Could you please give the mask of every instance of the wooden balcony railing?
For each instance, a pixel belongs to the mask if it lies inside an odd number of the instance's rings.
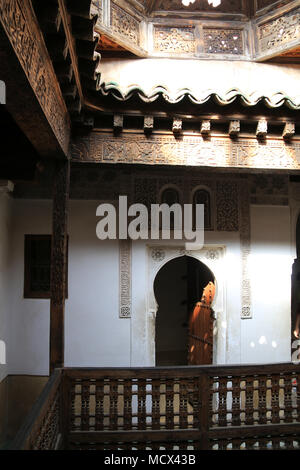
[[[15,448],[43,449],[48,448],[112,450],[135,449],[152,450],[163,449],[172,450],[219,449],[300,449],[300,366],[292,364],[275,364],[269,365],[235,366],[201,366],[170,368],[98,369],[64,369],[56,372],[49,382],[24,429],[20,431]]]

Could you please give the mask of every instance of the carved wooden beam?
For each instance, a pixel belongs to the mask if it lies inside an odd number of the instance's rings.
[[[55,170],[53,193],[53,219],[51,261],[51,290],[50,313],[50,373],[57,367],[63,367],[64,363],[64,319],[66,286],[67,258],[67,228],[68,208],[70,177],[70,160],[57,162]]]
[[[295,133],[295,123],[291,122],[287,122],[284,127],[283,133],[282,136],[285,139],[289,139],[293,137]]]
[[[211,124],[210,120],[203,120],[201,124],[201,126],[200,131],[202,135],[206,135],[210,134],[211,130]]]
[[[267,134],[268,129],[268,125],[266,120],[264,119],[260,119],[258,123],[256,132],[256,136],[259,138],[265,138]]]
[[[1,67],[1,80],[5,81],[7,93],[6,107],[26,136],[41,156],[64,157],[68,154],[70,135],[70,119],[41,31],[30,0],[1,0],[0,5],[0,45]]]

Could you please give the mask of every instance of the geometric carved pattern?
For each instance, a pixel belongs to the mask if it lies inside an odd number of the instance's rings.
[[[55,85],[57,80],[47,51],[42,40],[39,36],[41,34],[36,23],[29,3],[16,0],[1,0],[0,5],[0,20],[12,45],[20,63],[47,119],[53,130],[57,139],[66,155],[68,151],[69,133],[69,117],[62,96]]]
[[[279,48],[288,43],[292,41],[300,38],[300,8],[287,13],[285,15],[278,18],[270,21],[258,27],[259,33],[258,37],[259,41],[260,50],[265,51],[270,50],[274,48]]]
[[[239,218],[238,199],[239,201],[238,192],[238,186],[236,182],[232,181],[217,181],[216,205],[217,211],[217,231],[239,231]]]
[[[166,52],[187,53],[195,53],[195,45],[194,28],[188,27],[155,27],[154,34],[154,51]]]
[[[92,132],[88,137],[78,138],[73,142],[72,157],[74,161],[84,161],[110,163],[155,164],[222,167],[280,169],[300,169],[300,143],[296,139],[288,143],[281,141],[269,139],[263,143],[254,138],[246,138],[235,140],[225,137],[212,137],[208,141],[201,137],[183,136],[181,140],[168,136],[153,136],[150,141],[143,134],[135,133],[123,136],[122,139],[97,132]]]
[[[270,175],[262,174],[260,175],[254,175],[250,176],[250,184],[251,182],[250,190],[251,204],[276,205],[288,205],[289,199],[289,185],[288,183],[289,179],[287,175]]]
[[[120,301],[119,318],[131,318],[131,242],[128,238],[128,240],[119,240],[119,247],[120,277]]]
[[[241,30],[233,29],[224,30],[222,29],[204,29],[204,51],[207,53],[235,54],[240,54],[240,55],[244,53],[243,40],[243,34]]]
[[[111,28],[113,32],[121,36],[125,36],[127,40],[128,40],[132,43],[137,46],[139,45],[139,22],[132,16],[117,5],[112,2],[111,5]]]

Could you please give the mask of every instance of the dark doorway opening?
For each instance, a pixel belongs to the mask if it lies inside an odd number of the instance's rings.
[[[156,319],[155,343],[156,349],[156,366],[169,366],[212,363],[212,330],[213,320],[211,306],[214,294],[214,275],[205,264],[190,256],[183,256],[174,259],[165,264],[157,274],[154,283],[154,292],[158,307]]]

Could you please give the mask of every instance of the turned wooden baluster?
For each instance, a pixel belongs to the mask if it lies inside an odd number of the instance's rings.
[[[248,425],[253,425],[254,421],[254,396],[253,398],[254,392],[254,387],[253,382],[254,378],[252,377],[247,377],[245,378],[246,384],[246,389],[245,410],[245,424]]]
[[[153,379],[152,382],[152,429],[155,430],[159,430],[160,428],[160,415],[161,413],[160,408],[160,404],[161,392],[160,394],[161,381],[158,379]]]
[[[99,431],[104,429],[104,398],[105,394],[104,393],[104,388],[105,384],[104,380],[97,380],[95,386],[95,430]]]
[[[110,379],[109,386],[110,411],[109,412],[110,416],[109,427],[110,430],[117,430],[118,428],[118,380],[116,379]]]
[[[223,377],[219,379],[218,396],[218,422],[219,426],[227,426],[227,383],[228,379]]]
[[[232,425],[235,426],[239,426],[241,423],[241,402],[240,397],[241,393],[240,382],[240,378],[238,377],[233,377],[232,380]]]
[[[132,383],[131,379],[128,379],[124,380],[124,393],[123,397],[124,403],[124,430],[128,430],[132,429]]]
[[[89,411],[90,403],[90,381],[88,380],[82,380],[81,393],[81,430],[89,430],[89,425],[90,409]]]
[[[138,379],[138,429],[141,430],[145,430],[146,428],[146,379]]]
[[[271,391],[272,395],[271,402],[271,411],[272,415],[271,420],[272,423],[278,423],[280,422],[280,418],[279,414],[280,410],[279,398],[280,384],[279,386],[280,375],[272,375],[271,380]]]
[[[266,424],[267,422],[267,377],[265,376],[260,376],[258,380],[258,395],[259,393],[258,402],[258,411],[259,415],[258,422],[260,424]]]
[[[174,429],[174,380],[172,379],[167,379],[166,382],[166,428],[169,429]]]
[[[181,380],[179,386],[179,425],[181,429],[186,429],[188,426],[188,381],[186,380]]]
[[[293,417],[292,415],[293,411],[292,400],[292,389],[293,385],[292,383],[293,379],[292,375],[288,374],[284,376],[284,422],[289,423],[293,421]]]

